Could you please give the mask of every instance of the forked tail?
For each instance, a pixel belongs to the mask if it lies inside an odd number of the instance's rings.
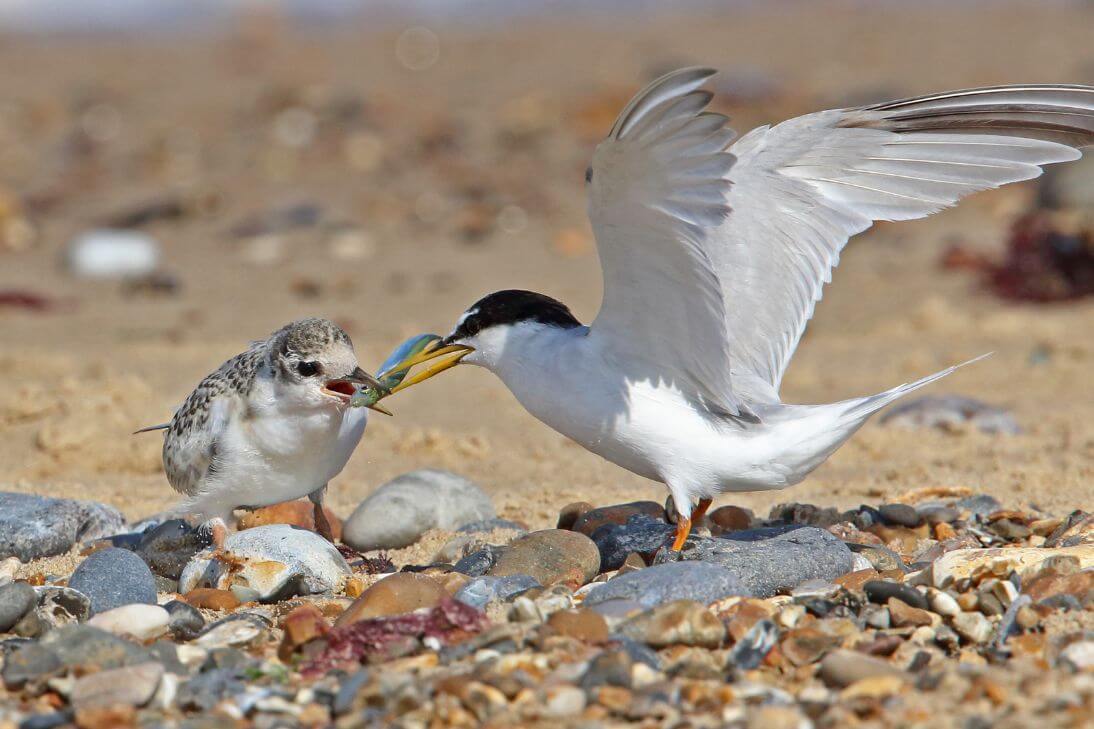
[[[900,385],[885,392],[851,401],[848,408],[844,413],[844,417],[852,421],[863,421],[872,414],[901,397],[922,387],[949,375],[958,369],[986,358],[994,353],[989,352],[959,364],[947,368],[912,382]]]

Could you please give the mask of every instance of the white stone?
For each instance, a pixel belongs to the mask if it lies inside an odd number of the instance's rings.
[[[66,256],[69,269],[78,276],[94,278],[140,277],[154,272],[160,262],[160,248],[158,243],[146,234],[136,231],[103,229],[90,231],[77,236],[69,245]]]
[[[228,621],[212,628],[194,641],[200,647],[211,650],[216,648],[245,645],[257,639],[263,632],[261,628],[250,620],[241,619]]]
[[[1089,671],[1094,670],[1094,641],[1086,640],[1074,642],[1067,646],[1060,654],[1060,660],[1067,663],[1077,671]]]
[[[573,716],[583,711],[586,705],[586,697],[584,691],[574,686],[561,685],[545,689],[545,700],[544,704],[545,714],[552,717],[562,717]]]
[[[405,474],[383,485],[359,505],[343,524],[343,538],[346,544],[360,551],[399,548],[413,544],[429,529],[453,530],[471,522],[495,518],[496,512],[490,497],[472,482],[456,474],[440,470],[426,469]]]
[[[109,610],[95,615],[88,620],[88,624],[116,635],[128,635],[142,641],[155,639],[167,633],[170,616],[167,610],[157,605],[138,604],[134,603]]]
[[[953,618],[953,627],[962,637],[971,642],[977,644],[985,643],[990,639],[993,629],[989,620],[979,612],[962,612]]]
[[[179,592],[184,593],[199,587],[244,590],[247,596],[256,596],[262,602],[274,602],[291,596],[337,592],[352,573],[344,558],[332,544],[314,532],[283,524],[275,524],[257,527],[234,533],[225,540],[224,551],[239,563],[234,567],[212,558],[212,552],[206,551],[194,556],[184,569],[179,582]]]
[[[935,588],[944,588],[956,581],[983,574],[1005,576],[1011,571],[1025,572],[1034,571],[1050,558],[1056,556],[1072,556],[1079,560],[1080,568],[1084,569],[1094,566],[1094,544],[1084,544],[1071,547],[1057,548],[997,548],[953,550],[943,555],[930,566],[931,582]]]
[[[928,593],[928,601],[930,608],[933,612],[946,617],[953,617],[961,612],[960,607],[955,599],[950,595],[942,590],[932,589]]]
[[[147,704],[155,694],[165,671],[163,666],[155,661],[103,671],[79,678],[73,687],[71,695],[71,703],[76,709],[101,708],[121,705],[138,707]]]

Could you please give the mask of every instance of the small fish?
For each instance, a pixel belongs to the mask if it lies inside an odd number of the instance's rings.
[[[372,385],[361,385],[350,401],[351,407],[372,407],[380,400],[391,394],[391,390],[400,384],[408,373],[408,369],[388,373],[379,379],[382,389]],[[394,350],[376,372],[382,373],[391,366],[421,351],[443,338],[433,334],[421,334],[413,337],[405,341]]]

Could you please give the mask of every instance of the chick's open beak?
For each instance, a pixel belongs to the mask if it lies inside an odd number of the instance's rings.
[[[386,388],[375,378],[357,366],[354,371],[347,377],[329,381],[325,384],[324,389],[346,403],[350,401],[359,386],[369,386],[374,388],[379,392],[384,392]],[[390,416],[394,414],[377,403],[373,403],[367,407]]]
[[[379,373],[379,377],[383,378],[395,373],[404,372],[419,364],[431,362],[429,366],[414,374],[407,376],[397,385],[391,389],[391,394],[410,387],[426,380],[456,365],[475,348],[456,344],[445,345],[442,340],[438,339],[419,352],[386,368],[383,372]]]

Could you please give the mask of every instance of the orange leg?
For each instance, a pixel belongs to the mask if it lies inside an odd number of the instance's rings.
[[[672,549],[673,551],[678,552],[682,549],[691,530],[692,521],[690,518],[680,515],[677,520],[676,527],[676,534]]]
[[[698,522],[704,517],[712,503],[712,499],[699,499],[697,508],[693,511],[692,518],[693,521]]]
[[[320,536],[332,543],[336,542],[332,529],[324,511],[322,504],[316,501],[313,505],[314,521],[316,529]]]

